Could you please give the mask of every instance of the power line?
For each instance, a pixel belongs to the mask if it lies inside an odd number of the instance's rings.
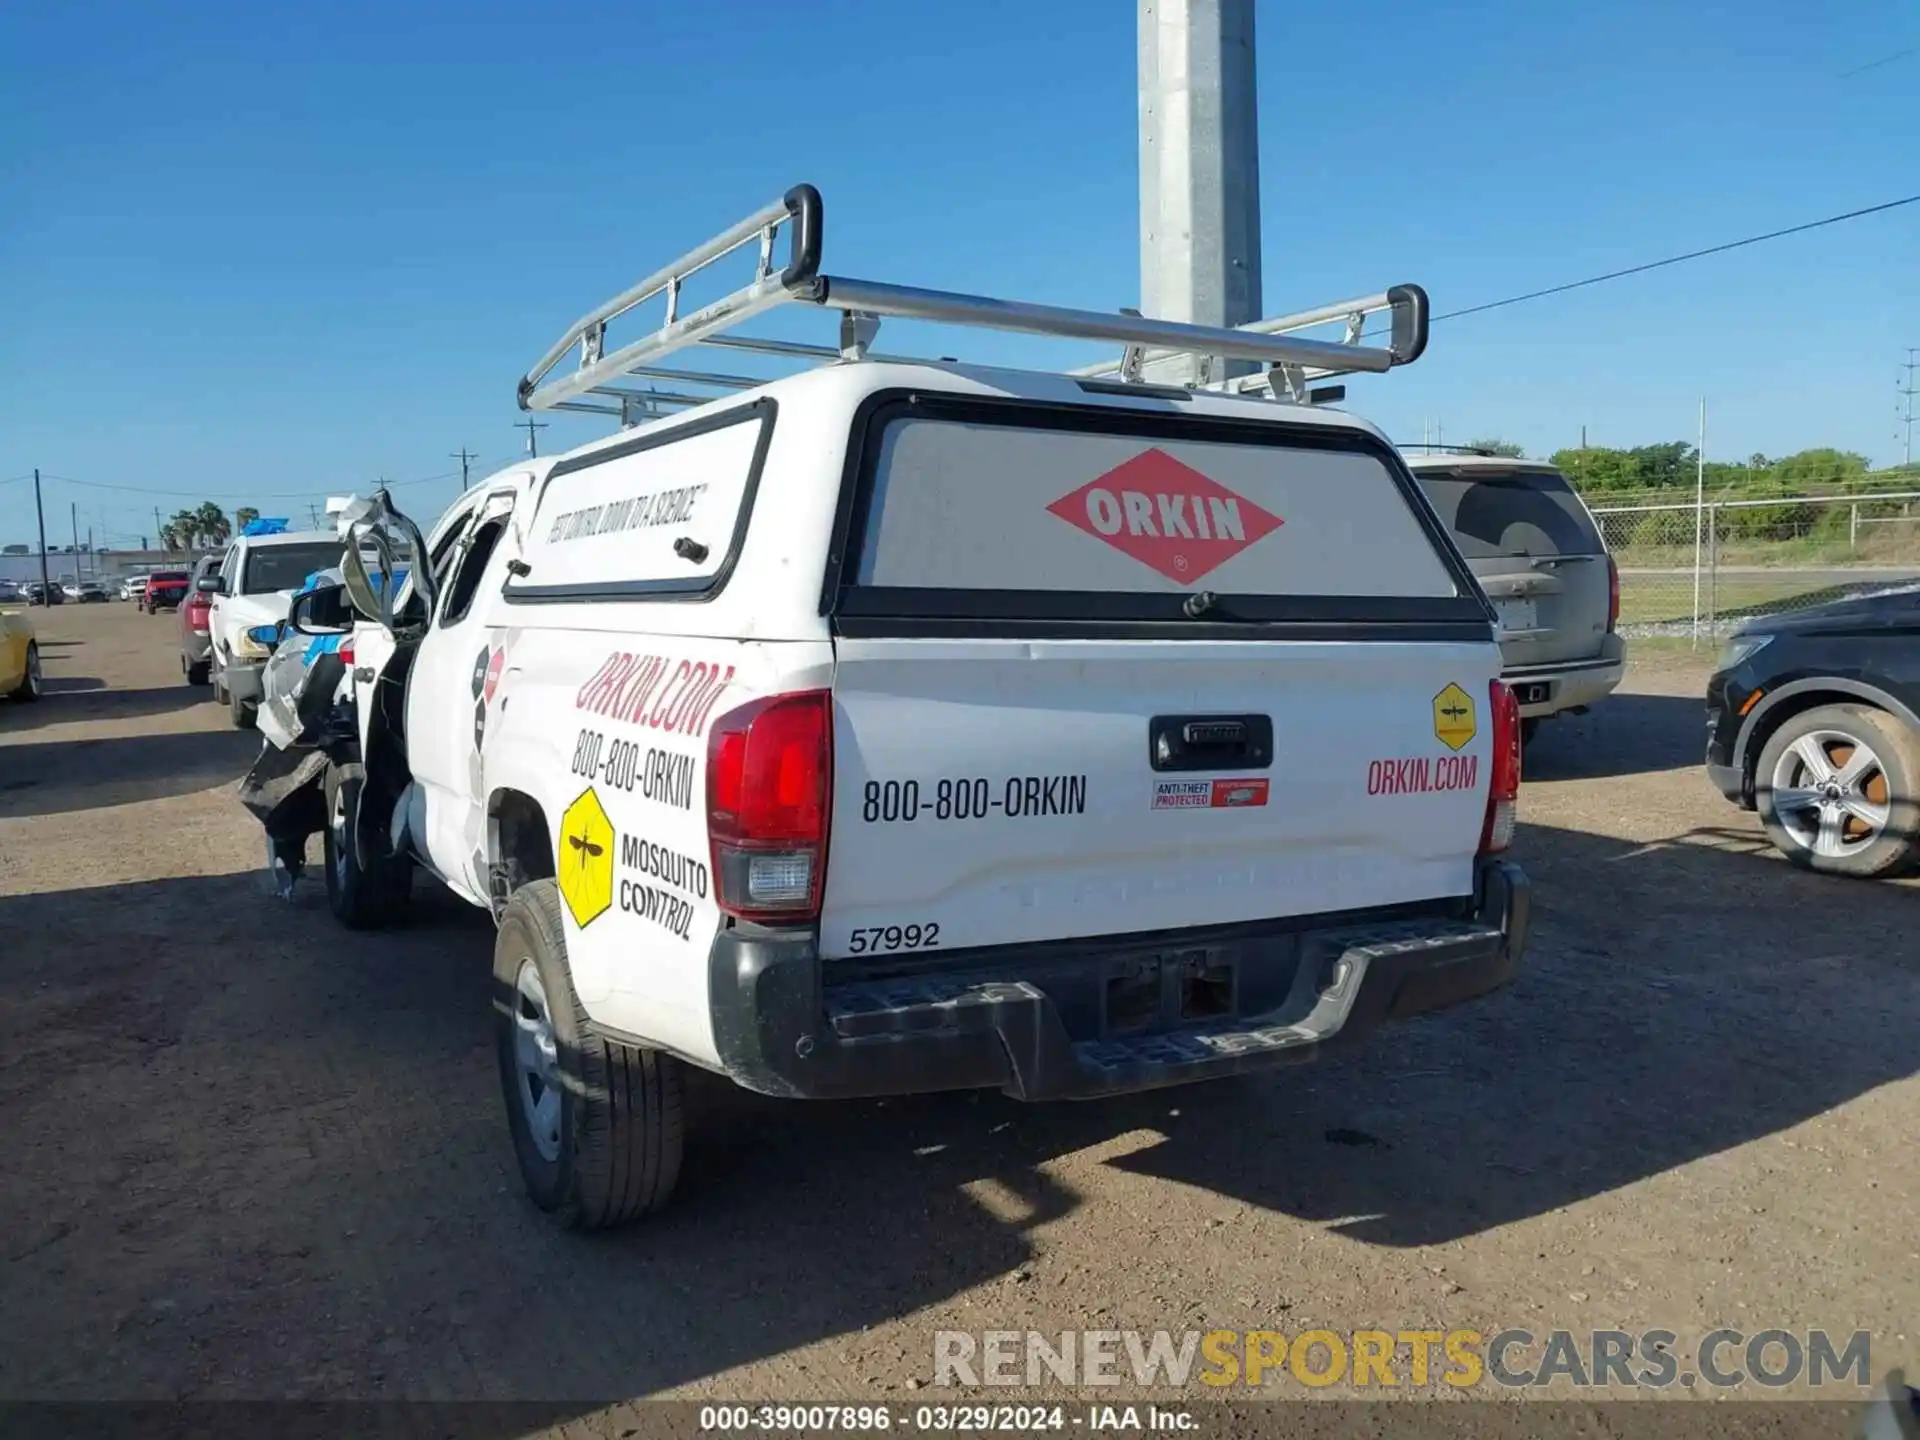
[[[1635,275],[1888,211],[1920,202],[1920,193],[1871,206],[1609,272],[1602,274],[1432,316],[1429,323],[1482,313]],[[1384,327],[1364,332],[1362,339],[1385,333]]]
[[[1595,276],[1441,314],[1432,318],[1437,321],[1485,312],[1635,275],[1880,213],[1920,202],[1920,193],[1887,202],[1629,267]]]
[[[1920,47],[1911,47],[1869,63],[1841,73],[1835,78],[1848,79],[1894,63],[1898,61],[1920,53]]]

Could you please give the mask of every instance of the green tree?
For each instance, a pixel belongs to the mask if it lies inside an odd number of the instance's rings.
[[[241,506],[236,509],[233,516],[233,527],[237,530],[244,531],[248,525],[259,518],[259,513],[256,508],[248,506]]]
[[[224,511],[215,502],[207,501],[198,506],[195,512],[199,534],[206,545],[213,547],[224,545],[231,536],[231,525]]]
[[[1808,488],[1797,493],[1808,493],[1846,484],[1866,474],[1870,463],[1865,455],[1822,447],[1802,451],[1774,461],[1769,469],[1769,477],[1785,486]]]
[[[1526,459],[1524,448],[1515,443],[1496,438],[1470,440],[1465,444],[1467,450],[1504,458],[1517,459]]]

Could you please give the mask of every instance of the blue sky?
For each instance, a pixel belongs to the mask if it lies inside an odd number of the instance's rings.
[[[1127,0],[576,3],[112,4],[67,0],[0,12],[0,481],[44,469],[52,541],[66,539],[69,506],[116,543],[152,531],[152,515],[204,497],[281,514],[384,475],[425,515],[450,500],[462,445],[491,467],[520,453],[513,382],[577,313],[802,178],[825,193],[829,270],[1108,309],[1138,301],[1134,6]],[[1414,279],[1444,311],[1920,191],[1920,56],[1864,68],[1920,44],[1920,13],[1899,0],[1578,6],[1261,3],[1259,26],[1266,310],[1274,314]],[[1920,339],[1920,205],[1741,252],[1440,326],[1418,366],[1351,385],[1349,404],[1406,440],[1437,419],[1449,440],[1503,434],[1539,453],[1579,439],[1625,445],[1692,436],[1703,395],[1716,459],[1831,443],[1896,460],[1895,366]],[[998,361],[1055,358],[1014,337],[929,338],[928,348]],[[0,483],[0,541],[32,539],[31,485]],[[600,433],[564,420],[540,436],[546,450]]]

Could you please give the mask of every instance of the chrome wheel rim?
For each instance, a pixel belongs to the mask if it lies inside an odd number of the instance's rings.
[[[340,884],[344,888],[349,875],[352,839],[349,826],[346,799],[344,787],[336,787],[329,819],[329,827],[333,840],[333,868]]]
[[[1890,819],[1890,783],[1882,758],[1858,736],[1831,729],[1819,729],[1799,737],[1780,755],[1771,778],[1771,802],[1780,826],[1798,847],[1822,859],[1845,859],[1861,853],[1883,837]]]
[[[26,681],[29,693],[37,697],[42,693],[43,679],[41,657],[36,645],[28,648],[26,660]]]
[[[556,1040],[546,993],[535,962],[529,957],[522,960],[517,976],[514,1012],[514,1053],[517,1094],[533,1144],[543,1158],[552,1163],[560,1158],[561,1093]]]

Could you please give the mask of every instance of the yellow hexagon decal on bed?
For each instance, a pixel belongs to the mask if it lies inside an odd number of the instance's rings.
[[[1474,703],[1472,697],[1457,684],[1451,683],[1433,698],[1433,719],[1435,736],[1450,749],[1457,752],[1473,739],[1477,731]]]
[[[612,906],[615,857],[615,831],[595,791],[589,788],[570,804],[562,815],[557,883],[564,901],[576,925],[583,928]]]

